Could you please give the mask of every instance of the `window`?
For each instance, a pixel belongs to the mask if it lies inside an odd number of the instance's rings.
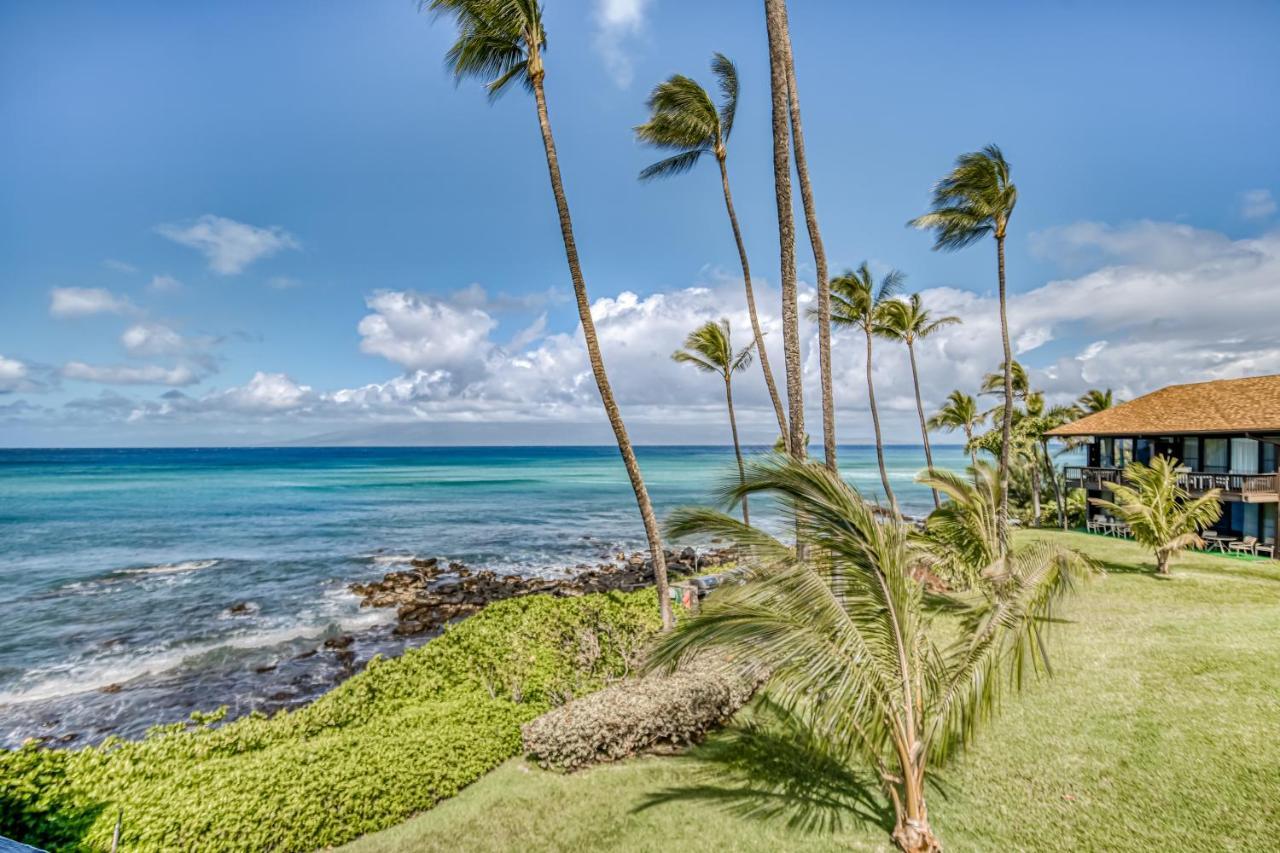
[[[1280,436],[1267,436],[1261,441],[1262,457],[1262,462],[1261,471],[1265,473],[1273,472],[1277,470],[1277,455],[1280,450],[1277,446],[1280,442]]]
[[[1229,469],[1229,446],[1228,439],[1222,438],[1204,438],[1204,453],[1202,470],[1212,473],[1227,473]]]
[[[1278,509],[1276,504],[1267,504],[1262,506],[1262,533],[1261,537],[1264,542],[1269,541],[1274,542],[1276,536],[1277,514]]]
[[[1099,467],[1114,467],[1115,463],[1114,452],[1115,439],[1107,437],[1100,440],[1099,445]]]
[[[1117,467],[1123,468],[1134,460],[1134,440],[1130,438],[1115,439],[1115,457]]]
[[[1190,437],[1184,437],[1182,441],[1182,448],[1181,461],[1183,465],[1193,471],[1200,470],[1199,438],[1192,436]]]
[[[1231,472],[1249,474],[1258,473],[1259,453],[1259,444],[1257,440],[1248,438],[1234,438],[1230,440],[1231,452]]]

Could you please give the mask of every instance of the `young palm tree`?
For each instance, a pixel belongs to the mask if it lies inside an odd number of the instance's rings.
[[[735,117],[739,91],[737,72],[732,62],[722,54],[715,53],[711,66],[721,94],[721,103],[717,109],[708,93],[695,81],[682,75],[675,75],[654,88],[647,103],[651,113],[649,121],[633,129],[641,141],[676,153],[645,168],[639,175],[644,181],[681,174],[693,168],[704,154],[714,157],[718,164],[725,204],[741,264],[747,305],[755,343],[768,392],[773,405],[781,434],[787,434],[786,415],[774,381],[756,308],[749,262],[731,193],[727,167],[727,148]]]
[[[933,469],[931,449],[921,395],[917,363],[914,346],[916,342],[930,336],[944,327],[962,322],[957,316],[946,316],[934,319],[928,310],[923,307],[919,293],[911,295],[907,301],[895,300],[885,303],[883,333],[890,337],[902,340],[908,349],[917,409],[924,447],[927,469]],[[938,490],[932,490],[935,509],[940,505]]]
[[[741,482],[745,477],[743,457],[740,446],[732,393],[732,375],[750,366],[755,342],[735,353],[732,349],[729,320],[723,319],[718,323],[710,321],[691,332],[684,341],[684,348],[672,354],[672,358],[677,362],[690,364],[700,370],[719,375],[723,380],[734,448]],[[744,523],[750,524],[748,501],[744,496],[742,507]]]
[[[1038,427],[1038,437],[1041,445],[1046,471],[1053,484],[1060,527],[1064,530],[1068,529],[1069,515],[1061,475],[1054,465],[1049,449],[1049,440],[1048,431],[1076,420],[1079,416],[1079,410],[1074,406],[1057,405],[1049,408],[1042,416]]]
[[[982,581],[981,573],[998,561],[1003,535],[1000,508],[1002,500],[1001,487],[996,469],[987,462],[979,462],[970,468],[967,476],[948,470],[934,470],[923,472],[915,478],[919,482],[948,496],[948,501],[929,515],[917,540],[930,559],[930,569],[947,580],[954,589],[968,589],[978,586]]]
[[[1092,414],[1110,408],[1113,404],[1113,393],[1111,389],[1102,390],[1098,389],[1090,389],[1082,395],[1077,402],[1080,409],[1086,414]]]
[[[1011,367],[1013,362],[1008,326],[1004,247],[1009,219],[1017,202],[1017,189],[1011,181],[1009,165],[998,147],[990,144],[980,151],[963,154],[957,159],[954,169],[934,186],[931,211],[908,223],[916,228],[932,230],[935,235],[935,250],[957,250],[968,246],[989,235],[995,238],[997,250],[998,291],[1004,364],[1004,391],[1001,446],[999,469],[1003,485],[1007,511],[1009,464],[1008,446],[1012,424],[1014,391]]]
[[[545,69],[542,54],[547,43],[538,0],[423,0],[422,6],[437,14],[452,16],[459,34],[447,54],[447,63],[456,78],[475,77],[485,80],[490,99],[500,96],[514,81],[523,84],[533,95],[564,246],[592,372],[634,492],[648,540],[664,628],[673,625],[668,589],[666,567],[659,526],[636,457],[615,399],[601,355],[562,180],[544,90]]]
[[[1170,574],[1170,562],[1174,554],[1189,547],[1204,547],[1198,532],[1217,522],[1221,516],[1220,489],[1214,489],[1195,499],[1179,485],[1177,460],[1156,456],[1149,465],[1134,461],[1125,467],[1123,478],[1126,484],[1104,483],[1104,488],[1113,493],[1113,500],[1091,498],[1091,503],[1109,511],[1129,526],[1136,542],[1154,552],[1158,575]]]
[[[770,671],[769,698],[793,714],[851,768],[856,763],[870,769],[894,812],[893,842],[903,851],[938,851],[942,848],[929,822],[925,785],[935,769],[963,748],[998,708],[1003,692],[1019,688],[1030,674],[1047,672],[1046,637],[1058,604],[1093,567],[1080,554],[1046,542],[1031,543],[986,567],[976,588],[962,599],[946,596],[960,617],[942,624],[931,618],[917,571],[925,566],[905,524],[881,519],[873,506],[824,466],[776,457],[748,462],[746,482],[725,490],[730,501],[761,492],[775,493],[801,523],[810,558],[800,561],[788,545],[717,510],[691,508],[672,514],[670,532],[675,535],[712,533],[730,539],[744,551],[750,582],[717,589],[696,613],[660,640],[649,665],[668,667],[705,650],[725,650],[734,661]]]
[[[816,206],[808,169],[795,66],[785,0],[779,3],[781,22],[779,36],[785,56],[789,113],[797,178],[799,182],[806,225],[814,258],[817,287],[817,310],[820,378],[825,464],[833,471],[837,470],[836,451],[835,410],[831,374],[830,329],[831,306],[826,255],[816,216]]]
[[[975,431],[985,423],[987,414],[979,410],[976,399],[955,389],[947,398],[942,408],[930,418],[927,425],[930,430],[942,430],[948,432],[962,430],[966,439],[966,450],[970,453],[972,462],[975,468],[978,464],[974,441]]]
[[[769,49],[771,94],[771,124],[773,139],[773,163],[780,252],[780,278],[784,364],[788,403],[788,439],[790,452],[795,459],[803,459],[806,452],[803,442],[805,434],[802,371],[800,349],[795,250],[795,239],[789,151],[789,90],[787,55],[787,24],[785,0],[765,0],[766,25]]]
[[[848,270],[831,281],[832,299],[832,323],[838,326],[859,328],[864,332],[866,343],[866,375],[869,404],[873,422],[878,465],[884,489],[894,515],[899,516],[899,508],[888,478],[884,455],[883,442],[873,382],[873,336],[884,334],[885,308],[900,289],[904,276],[900,271],[892,270],[882,278],[878,290],[867,262],[863,262],[857,270]]]

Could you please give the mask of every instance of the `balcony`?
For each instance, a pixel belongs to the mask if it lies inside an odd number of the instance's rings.
[[[1202,494],[1212,489],[1220,489],[1222,500],[1249,503],[1280,503],[1280,475],[1275,473],[1267,474],[1215,473],[1187,471],[1179,474],[1179,485],[1193,495]],[[1104,482],[1123,483],[1122,470],[1114,467],[1094,467],[1068,466],[1063,470],[1068,487],[1099,491],[1104,490]]]

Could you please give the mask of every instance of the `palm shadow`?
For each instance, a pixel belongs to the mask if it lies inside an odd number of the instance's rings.
[[[813,833],[835,833],[854,823],[878,827],[888,834],[894,828],[894,815],[876,779],[833,754],[828,744],[795,713],[765,696],[753,703],[748,720],[733,724],[694,751],[674,759],[696,765],[697,783],[667,788],[648,795],[633,811],[638,812],[670,803],[695,801],[714,804],[737,816],[760,820],[780,820],[791,830]]]

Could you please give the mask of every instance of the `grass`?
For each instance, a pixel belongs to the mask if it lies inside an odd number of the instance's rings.
[[[1280,564],[1195,553],[1178,559],[1171,579],[1154,577],[1151,557],[1131,542],[1077,533],[1028,532],[1021,535],[1054,537],[1096,556],[1109,570],[1070,607],[1053,641],[1054,679],[1035,684],[1007,705],[978,743],[946,770],[948,797],[930,794],[931,819],[949,850],[1136,850],[1249,849],[1280,830],[1280,697]],[[686,758],[645,758],[563,777],[512,759],[436,809],[349,845],[349,851],[510,850],[888,850],[888,835],[880,826],[856,825],[836,835],[788,830],[783,820],[759,821],[707,803],[678,802],[638,811],[638,805],[657,790],[700,783],[696,751]]]

